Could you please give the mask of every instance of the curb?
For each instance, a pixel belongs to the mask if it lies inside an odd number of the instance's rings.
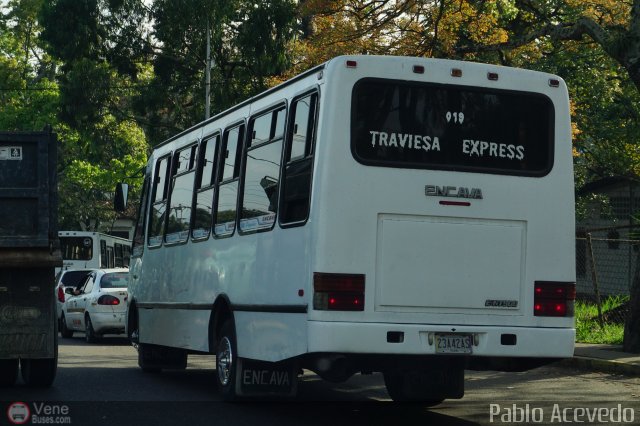
[[[617,361],[592,358],[587,357],[573,356],[575,357],[560,361],[558,365],[562,366],[578,368],[579,369],[595,371],[607,373],[616,374],[635,376],[640,376],[640,365],[631,364]]]

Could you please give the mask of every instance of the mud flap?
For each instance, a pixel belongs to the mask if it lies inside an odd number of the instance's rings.
[[[236,387],[238,396],[263,396],[267,395],[290,398],[295,397],[297,390],[297,379],[298,367],[296,361],[269,362],[238,358],[238,368],[236,376]]]
[[[414,374],[410,374],[404,384],[414,392],[419,393],[426,398],[432,398],[459,399],[464,396],[464,370],[460,369],[445,369],[441,370],[429,370],[417,372]]]

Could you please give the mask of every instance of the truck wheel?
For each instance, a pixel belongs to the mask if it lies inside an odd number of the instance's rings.
[[[218,339],[216,347],[216,366],[218,387],[223,400],[230,401],[237,399],[236,388],[237,360],[237,346],[233,320],[227,319],[223,324]]]
[[[24,381],[28,386],[35,387],[50,387],[56,376],[58,360],[58,346],[57,333],[56,331],[54,346],[54,358],[34,359],[20,359],[22,377]]]
[[[23,379],[27,385],[34,387],[47,387],[51,385],[55,379],[57,367],[57,358],[47,358],[45,359],[21,359],[21,370]]]
[[[73,335],[74,333],[75,332],[67,327],[66,319],[64,313],[61,315],[60,324],[60,332],[62,337],[65,338],[71,338]]]
[[[412,402],[419,403],[423,406],[429,407],[437,405],[444,401],[444,398],[433,398],[433,394],[425,398],[425,390],[411,385],[411,374],[403,372],[384,372],[384,380],[387,391],[389,395],[394,402]]]
[[[85,339],[87,343],[93,343],[97,342],[98,338],[98,335],[96,334],[94,329],[89,315],[87,314],[85,318]]]
[[[0,361],[0,387],[5,387],[14,385],[18,377],[19,363],[19,359],[4,359]]]

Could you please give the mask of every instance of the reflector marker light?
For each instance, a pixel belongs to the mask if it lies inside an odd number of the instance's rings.
[[[413,72],[419,74],[423,74],[425,70],[425,67],[421,65],[414,65],[413,68]]]
[[[451,76],[454,77],[462,77],[462,70],[457,68],[453,68],[452,70],[451,68]]]
[[[487,75],[488,80],[495,81],[496,81],[500,78],[499,77],[498,73],[494,72],[488,72]]]
[[[557,79],[549,79],[549,86],[552,87],[559,87],[560,85],[560,81]]]
[[[356,68],[357,66],[357,61],[353,60],[347,60],[346,63],[346,67],[349,68]]]

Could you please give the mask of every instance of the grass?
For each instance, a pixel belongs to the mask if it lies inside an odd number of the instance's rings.
[[[613,344],[622,344],[624,332],[624,323],[622,320],[614,321],[605,321],[601,327],[598,320],[598,311],[597,306],[594,302],[576,301],[575,311],[576,323],[576,341],[582,343]],[[629,297],[613,296],[602,301],[602,315],[606,318],[611,316],[606,314],[612,311],[619,307],[628,301]]]

